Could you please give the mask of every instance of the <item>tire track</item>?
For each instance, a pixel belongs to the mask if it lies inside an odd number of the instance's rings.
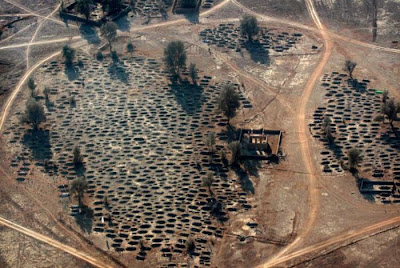
[[[55,240],[40,234],[34,231],[12,222],[0,216],[0,224],[33,238],[47,244],[59,249],[95,266],[101,268],[112,268],[112,267],[86,254],[81,252],[76,249],[69,246],[63,244]]]

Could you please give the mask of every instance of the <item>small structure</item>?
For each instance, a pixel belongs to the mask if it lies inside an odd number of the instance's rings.
[[[96,0],[90,5],[91,15],[89,19],[84,18],[84,16],[76,12],[75,8],[77,4],[77,1],[69,1],[63,0],[62,5],[60,8],[59,13],[60,17],[69,20],[76,21],[96,26],[100,27],[104,23],[108,21],[114,21],[129,13],[131,11],[131,7],[123,2],[121,8],[118,10],[106,13],[101,10],[101,4],[99,0]]]
[[[282,135],[282,131],[278,130],[252,129],[240,129],[239,141],[242,146],[242,158],[267,159],[277,158],[278,156]]]

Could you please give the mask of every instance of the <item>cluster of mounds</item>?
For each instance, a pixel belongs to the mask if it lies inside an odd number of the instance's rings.
[[[162,12],[160,8],[160,1],[158,0],[137,0],[135,7],[134,13],[141,15],[146,15],[157,16],[161,14]],[[173,5],[173,0],[161,0],[166,11],[168,9]]]
[[[217,27],[212,29],[208,28],[200,32],[200,36],[204,43],[215,45],[218,47],[228,48],[238,52],[245,48],[253,53],[258,54],[261,58],[265,52],[271,50],[278,53],[288,51],[300,41],[303,35],[297,32],[292,33],[286,32],[281,32],[263,27],[260,27],[260,32],[250,43],[247,39],[242,37],[240,27],[231,23],[226,24],[221,24]]]
[[[202,8],[211,8],[214,4],[214,0],[206,0],[202,1]]]
[[[322,79],[322,88],[326,90],[325,99],[326,105],[317,108],[313,115],[314,121],[310,126],[310,130],[315,138],[320,140],[325,145],[326,149],[321,152],[322,159],[321,164],[324,172],[331,173],[339,173],[343,172],[341,161],[346,164],[348,159],[347,152],[352,148],[358,148],[362,153],[363,158],[360,171],[366,179],[387,181],[400,180],[400,141],[395,135],[387,124],[374,121],[375,117],[381,114],[382,101],[382,97],[376,89],[368,88],[369,79],[360,81],[349,79],[346,74],[341,74],[333,71],[331,74],[325,74]],[[329,117],[332,123],[330,124],[333,140],[329,142],[322,129],[323,122],[325,117]]]
[[[60,185],[60,196],[68,196],[68,186],[64,183],[84,175],[89,185],[88,193],[92,201],[89,205],[93,210],[92,231],[105,236],[110,247],[119,252],[135,252],[137,260],[144,260],[149,251],[158,252],[167,259],[186,252],[186,242],[192,237],[195,241],[194,255],[199,257],[200,265],[210,265],[210,240],[222,237],[224,229],[222,222],[227,221],[229,215],[252,208],[247,201],[247,195],[236,178],[228,178],[228,165],[219,152],[224,146],[218,144],[213,154],[204,143],[207,133],[218,127],[225,129],[226,119],[217,113],[217,100],[222,84],[212,82],[209,76],[200,77],[197,86],[188,81],[170,82],[168,73],[162,70],[159,63],[153,59],[133,56],[120,58],[117,62],[107,59],[97,61],[80,54],[81,67],[64,71],[64,66],[59,60],[43,65],[39,73],[35,74],[42,81],[51,81],[49,101],[38,98],[46,107],[47,120],[40,130],[33,131],[20,124],[10,124],[4,133],[9,145],[21,151],[11,163],[18,172],[18,181],[31,180],[32,166],[51,175]],[[76,168],[73,163],[73,149],[76,145],[80,147],[84,157],[84,167]],[[202,185],[202,181],[210,171],[215,176],[210,192]],[[226,131],[217,132],[217,143],[223,143],[228,139]],[[251,104],[241,96],[242,106]],[[70,213],[76,215],[76,205]]]

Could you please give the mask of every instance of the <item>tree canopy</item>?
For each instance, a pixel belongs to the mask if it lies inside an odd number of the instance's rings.
[[[233,85],[225,85],[223,88],[218,101],[218,109],[226,116],[228,120],[228,125],[229,123],[231,118],[233,118],[236,114],[237,109],[240,107],[240,98],[238,93],[234,90]]]
[[[259,30],[258,23],[256,17],[251,15],[250,15],[247,14],[243,16],[240,22],[241,33],[243,36],[247,36],[248,40],[252,40],[252,37],[257,34],[258,34]]]
[[[104,38],[108,41],[110,48],[110,54],[112,51],[112,43],[115,39],[117,35],[117,26],[114,22],[110,21],[108,21],[108,22],[102,25],[100,29],[101,35]]]
[[[33,98],[30,98],[26,103],[26,107],[25,112],[22,117],[22,121],[24,122],[32,125],[34,129],[37,129],[40,124],[41,123],[46,121],[46,118],[43,106]]]
[[[82,200],[84,193],[87,188],[87,181],[82,177],[80,177],[72,181],[70,188],[70,193],[78,198],[78,202],[81,207],[82,204]]]
[[[183,42],[179,41],[170,41],[164,51],[164,61],[166,65],[170,72],[176,75],[180,73],[180,70],[186,66],[186,58],[187,58]]]
[[[362,159],[361,151],[355,148],[353,148],[348,151],[348,162],[351,170],[356,170],[358,165],[361,163]]]
[[[214,182],[214,178],[212,173],[210,171],[207,175],[207,177],[203,178],[203,184],[202,184],[203,186],[208,188],[210,195],[212,195],[211,187],[213,182]]]
[[[76,146],[73,151],[73,162],[75,166],[78,166],[83,164],[83,157],[81,153],[80,148],[77,146]]]
[[[65,60],[65,64],[67,65],[71,65],[72,64],[75,57],[75,49],[66,44],[63,48],[62,53],[62,54]]]
[[[397,120],[397,113],[400,113],[400,102],[395,103],[395,99],[391,98],[390,98],[383,103],[382,108],[382,112],[388,119],[390,124],[394,123],[392,122],[396,120]]]

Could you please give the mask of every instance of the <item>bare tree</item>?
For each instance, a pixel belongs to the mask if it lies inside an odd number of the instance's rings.
[[[27,123],[32,125],[34,129],[37,129],[41,123],[46,121],[46,118],[44,110],[42,105],[34,99],[30,98],[26,103],[26,107],[25,112],[22,117],[21,120],[22,122]]]
[[[382,108],[382,114],[388,118],[389,122],[394,133],[397,137],[397,133],[395,130],[393,123],[393,121],[397,120],[397,114],[400,113],[400,102],[396,102],[394,98],[390,98],[383,103]]]
[[[353,80],[353,73],[357,65],[357,63],[350,60],[346,60],[343,68],[343,71],[346,71],[348,74],[351,80]]]
[[[117,35],[117,26],[114,22],[110,21],[108,21],[108,22],[102,25],[100,29],[101,35],[105,38],[106,38],[109,44],[110,48],[110,53],[112,53],[112,43],[115,39]]]
[[[186,63],[186,58],[187,58],[184,46],[184,43],[181,41],[172,41],[167,44],[167,46],[164,50],[164,61],[167,67],[171,73],[175,75],[179,75],[181,69],[185,67]]]
[[[355,171],[357,171],[357,168],[360,163],[361,163],[362,159],[361,151],[355,148],[353,148],[348,151],[348,161],[350,169],[351,170],[354,172]]]
[[[212,173],[210,172],[208,173],[206,178],[203,178],[203,184],[202,184],[203,186],[208,188],[210,195],[211,197],[213,194],[211,188],[213,181],[214,183],[214,178]]]
[[[87,188],[87,181],[82,177],[76,179],[71,183],[70,190],[71,195],[75,195],[78,199],[79,206],[82,206],[82,199],[84,195],[84,193]]]

